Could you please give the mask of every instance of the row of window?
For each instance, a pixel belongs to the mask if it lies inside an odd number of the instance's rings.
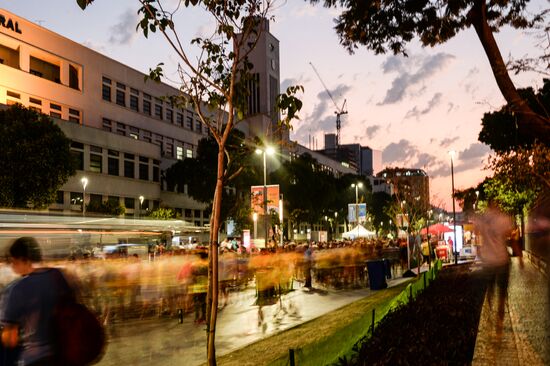
[[[127,209],[139,209],[139,198],[131,197],[107,196],[107,202],[117,205],[122,204]],[[202,210],[194,209],[196,210],[191,209],[175,208],[176,215],[181,216],[187,218],[201,218],[203,214]],[[69,201],[71,205],[82,205],[83,197],[83,192],[70,192]],[[151,200],[145,199],[141,206],[141,210],[154,210],[159,208],[159,200]],[[102,195],[94,194],[89,194],[89,204],[101,204],[104,200]],[[63,191],[57,191],[56,204],[63,205],[65,204],[65,195]],[[206,214],[203,218],[207,219]]]
[[[63,119],[64,114],[67,120],[73,122],[80,124],[81,118],[81,114],[80,110],[38,98],[28,96],[28,108],[34,110],[40,113],[46,112],[46,114],[49,109],[49,115],[54,118]],[[6,100],[8,105],[14,104],[18,102],[22,104],[23,100],[21,94],[7,89],[6,94],[9,99]]]
[[[28,72],[33,75],[61,84],[61,64],[65,62],[51,54],[48,54],[48,58],[57,60],[53,63],[43,59],[37,54],[35,55],[30,55],[28,62],[29,68]],[[14,49],[5,45],[0,44],[0,63],[16,69],[20,69],[21,62],[20,57],[21,56],[19,48]],[[68,86],[73,89],[79,90],[79,74],[80,66],[69,63],[68,66]],[[43,54],[44,50],[39,52]]]
[[[168,105],[165,105],[163,100],[134,88],[128,87],[122,83],[114,81],[106,77],[102,77],[102,99],[109,102],[113,102],[122,107],[128,107],[132,110],[176,125],[198,133],[207,133],[206,128],[203,128],[201,121],[197,118],[195,113],[190,110],[171,109]]]
[[[126,153],[122,153],[118,151],[90,145],[89,158],[89,171],[99,173],[106,173],[113,176],[122,176],[134,179],[136,178],[136,165],[137,167],[137,178],[141,180],[159,182],[160,180],[160,161],[141,156],[137,156],[133,154]],[[71,144],[71,152],[76,163],[76,170],[85,170],[84,163],[84,144],[73,141]],[[107,166],[104,170],[103,161],[103,155],[106,150],[107,154]],[[152,177],[150,177],[149,170],[149,164],[151,161],[153,165],[152,172]]]
[[[159,145],[164,156],[175,158],[179,160],[186,158],[193,158],[193,145],[176,140],[170,137],[154,134],[150,131],[143,129],[141,129],[105,118],[103,118],[103,130],[121,135],[130,137]]]

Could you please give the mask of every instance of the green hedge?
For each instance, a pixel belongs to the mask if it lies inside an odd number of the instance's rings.
[[[442,263],[438,260],[428,272],[424,272],[420,278],[408,285],[400,294],[393,298],[378,304],[373,313],[364,314],[359,320],[345,327],[341,328],[329,336],[318,342],[310,344],[302,348],[295,350],[295,360],[296,364],[301,366],[310,365],[316,366],[321,365],[327,365],[335,362],[342,357],[349,357],[355,344],[361,339],[370,336],[373,324],[373,314],[374,316],[374,327],[390,312],[407,303],[413,299],[436,278],[438,273],[442,267]],[[284,366],[289,365],[289,356],[274,361],[271,365],[276,366]]]

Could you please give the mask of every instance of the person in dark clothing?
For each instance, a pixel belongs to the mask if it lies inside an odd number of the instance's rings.
[[[56,366],[56,343],[53,318],[55,309],[59,302],[74,297],[74,292],[69,285],[60,270],[53,268],[43,268],[38,265],[42,258],[41,252],[38,244],[34,238],[24,237],[15,240],[9,250],[9,258],[13,271],[22,277],[12,283],[6,288],[1,311],[0,320],[3,327],[1,337],[4,347],[13,348],[19,345],[21,349],[17,365],[42,366]]]

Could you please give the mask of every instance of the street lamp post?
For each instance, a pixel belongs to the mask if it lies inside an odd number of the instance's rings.
[[[339,238],[338,237],[338,231],[339,231],[337,218],[338,216],[338,212],[336,211],[334,212],[335,220],[335,239]]]
[[[283,245],[283,232],[284,234],[283,227],[283,221],[284,223],[283,216],[283,194],[280,194],[279,206],[279,210],[280,228],[280,246],[282,249]]]
[[[362,188],[363,185],[362,182],[357,182],[359,183],[352,183],[351,187],[354,188],[355,188],[355,211],[357,230],[357,239],[359,236],[359,224],[358,197],[358,188]]]
[[[83,217],[84,216],[86,215],[86,211],[85,198],[86,188],[88,184],[88,179],[85,177],[84,176],[81,180],[81,181],[83,188],[82,208]]]
[[[256,241],[257,237],[257,227],[258,215],[255,211],[253,214],[254,231],[254,242]],[[254,244],[256,244],[255,242]]]
[[[255,151],[256,154],[263,154],[263,197],[264,219],[265,241],[265,246],[268,247],[268,216],[267,205],[268,201],[267,194],[267,178],[266,159],[266,155],[273,155],[275,151],[272,147],[268,146],[263,149],[257,148]]]
[[[455,195],[454,182],[454,157],[456,153],[455,151],[451,151],[449,152],[451,159],[451,166],[452,188],[452,202],[453,214],[453,218],[454,246],[454,250],[453,248],[455,259],[455,264],[459,263],[458,262],[457,244],[456,237],[456,217],[455,204],[455,200],[454,193]]]
[[[142,205],[144,201],[144,196],[140,195],[142,196],[139,196],[139,207],[138,218],[142,217],[141,216],[142,209]]]

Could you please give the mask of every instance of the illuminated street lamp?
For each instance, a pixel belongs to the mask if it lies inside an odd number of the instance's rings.
[[[265,149],[256,148],[255,153],[260,154],[263,156],[263,198],[264,218],[265,240],[265,245],[267,248],[268,240],[268,220],[267,201],[268,203],[267,194],[267,178],[266,159],[266,155],[273,155],[275,152],[274,148],[270,146],[265,146]]]
[[[81,179],[81,183],[83,187],[83,191],[82,208],[83,216],[87,215],[86,214],[85,198],[86,188],[88,184],[88,180],[85,176]]]
[[[455,259],[455,263],[456,265],[458,261],[456,235],[456,218],[455,203],[455,199],[454,194],[455,196],[454,181],[454,157],[456,153],[455,151],[449,151],[449,154],[451,158],[451,166],[452,188],[452,200],[453,214],[453,218],[454,246],[454,250],[453,248]]]
[[[338,212],[336,211],[334,212],[335,220],[335,239],[339,238],[338,237],[338,232],[339,230],[337,216],[338,218]]]
[[[363,187],[362,181],[357,183],[352,183],[350,187],[355,188],[355,197],[356,201],[355,206],[356,222],[357,228],[357,239],[359,236],[359,220],[358,201],[358,189]]]
[[[142,196],[139,196],[139,210],[138,215],[139,219],[141,217],[142,205],[144,201],[144,196],[140,195]]]

